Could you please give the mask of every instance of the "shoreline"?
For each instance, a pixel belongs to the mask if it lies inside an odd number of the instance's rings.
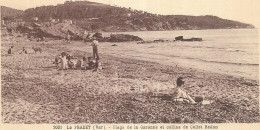
[[[224,28],[226,29],[202,29],[186,30],[159,30],[151,31],[147,30],[127,31],[115,31],[117,32],[113,31],[110,32],[106,31],[99,31],[102,33],[108,35],[112,33],[118,34],[122,33],[126,33],[129,34],[127,33],[138,32],[136,33],[141,32],[164,32],[179,31],[201,31],[216,30],[259,30],[259,28],[234,28],[230,29]],[[95,33],[98,31],[93,31],[90,33]]]
[[[229,76],[233,76],[238,78],[242,78],[259,81],[259,75],[254,73],[254,69],[248,68],[247,67],[249,66],[243,65],[244,66],[238,65],[229,65],[218,63],[212,63],[194,60],[192,59],[187,59],[179,57],[173,57],[169,55],[166,55],[149,52],[145,53],[144,50],[133,50],[133,48],[138,47],[142,48],[144,46],[146,47],[146,49],[154,46],[158,46],[158,44],[156,43],[147,44],[147,45],[136,45],[136,42],[129,42],[115,43],[103,42],[105,43],[100,43],[100,53],[105,55],[109,55],[119,57],[129,58],[135,60],[140,60],[154,62],[159,63],[163,65],[175,66],[176,65],[180,66],[186,69],[188,69],[192,68],[196,70],[214,72],[212,73],[223,74]],[[75,42],[75,43],[67,45],[74,49],[76,49],[90,53],[92,52],[91,48],[92,47],[87,45],[88,43]],[[238,70],[242,67],[251,73],[244,73],[242,70],[240,73],[231,71],[227,72],[228,68],[230,70]],[[125,47],[120,48],[119,46],[128,46],[128,50],[127,51]],[[116,44],[119,45],[115,48],[110,46],[114,45],[112,44]],[[76,47],[78,46],[82,46],[80,48]],[[224,66],[223,65],[227,67],[221,67],[219,66]],[[124,50],[122,51],[119,50]],[[139,54],[136,53],[141,53]],[[258,67],[259,69],[259,64]],[[233,68],[238,68],[236,69]]]

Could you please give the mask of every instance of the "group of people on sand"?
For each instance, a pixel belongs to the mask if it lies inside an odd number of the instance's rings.
[[[76,69],[80,69],[89,70],[94,69],[94,71],[101,70],[102,68],[101,63],[99,61],[98,49],[99,43],[96,37],[93,37],[92,45],[93,51],[93,57],[87,57],[89,58],[84,57],[76,58],[72,56],[65,52],[62,52],[60,56],[56,57],[54,62],[53,62],[59,69],[59,70]]]
[[[35,53],[40,52],[41,54],[42,50],[40,47],[32,47],[32,49],[34,52]],[[14,46],[12,46],[8,49],[7,54],[14,54],[13,51]],[[23,47],[21,52],[18,54],[28,54],[27,48],[26,50],[25,47]]]

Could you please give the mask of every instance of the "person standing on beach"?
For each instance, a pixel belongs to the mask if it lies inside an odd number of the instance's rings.
[[[182,102],[187,102],[193,104],[197,103],[185,92],[185,91],[181,89],[184,84],[183,77],[179,77],[176,82],[177,83],[177,87],[173,88],[172,93],[172,97],[173,101]]]
[[[15,46],[11,46],[8,50],[8,54],[12,54],[12,48]]]
[[[69,29],[67,32],[67,37],[66,38],[68,43],[70,43],[71,38]]]
[[[95,70],[97,70],[99,62],[98,48],[99,44],[99,43],[96,37],[93,37],[92,45],[93,49],[93,60],[94,58],[96,62],[95,63]]]

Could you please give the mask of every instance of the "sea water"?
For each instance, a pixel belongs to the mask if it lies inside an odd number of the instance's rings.
[[[159,39],[169,40],[169,42],[159,43],[154,43],[142,45],[138,44],[133,46],[127,46],[126,50],[124,51],[125,55],[134,56],[132,57],[144,56],[148,60],[152,61],[157,58],[157,61],[167,61],[168,63],[173,62],[177,63],[182,66],[201,69],[203,70],[221,73],[253,79],[258,80],[259,67],[258,36],[258,29],[219,29],[217,30],[187,30],[165,31],[151,31],[129,32],[124,32],[124,34],[129,34],[138,36],[142,38],[146,41],[150,41],[154,40]],[[178,36],[182,36],[185,38],[201,38],[204,40],[200,42],[190,42],[172,41]]]

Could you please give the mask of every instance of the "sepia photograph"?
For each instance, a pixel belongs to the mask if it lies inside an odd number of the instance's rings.
[[[167,124],[171,126],[163,129],[180,129],[176,124],[222,124],[259,123],[259,31],[259,24],[257,8],[257,0],[211,0],[124,0],[16,0],[1,0],[1,120],[1,124],[143,124],[138,129],[160,129],[150,124]],[[194,126],[189,129],[217,129],[217,126]],[[114,125],[103,129],[126,129],[128,128]],[[72,126],[76,129],[89,129],[84,126]],[[54,126],[54,129],[67,129],[60,126]]]

